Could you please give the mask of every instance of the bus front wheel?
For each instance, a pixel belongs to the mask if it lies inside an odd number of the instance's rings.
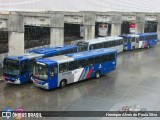
[[[64,88],[67,84],[67,80],[61,80],[60,84],[60,88]]]
[[[101,74],[100,75],[100,71],[98,71],[95,73],[95,77],[96,79],[100,78]]]

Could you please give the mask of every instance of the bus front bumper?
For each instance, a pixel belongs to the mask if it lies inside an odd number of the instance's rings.
[[[13,84],[21,84],[20,80],[18,79],[20,78],[17,79],[13,81],[5,79],[5,82]]]
[[[47,89],[48,91],[49,87],[48,83],[42,84],[34,80],[33,79],[33,84],[34,82],[35,86],[45,89]]]

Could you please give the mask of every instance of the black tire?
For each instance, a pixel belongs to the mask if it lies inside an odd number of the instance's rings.
[[[60,84],[60,88],[64,88],[67,84],[67,80],[61,80]]]
[[[32,83],[34,82],[31,80],[32,75],[30,75],[29,80],[30,78],[29,82]]]
[[[100,71],[96,71],[95,76],[96,79],[100,78],[101,74],[100,75]]]

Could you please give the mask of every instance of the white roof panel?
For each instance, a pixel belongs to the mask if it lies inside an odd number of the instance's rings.
[[[99,11],[103,12],[110,11],[114,11],[133,12],[159,12],[160,10],[160,1],[158,0],[128,0],[130,1],[122,0],[1,0],[0,3],[0,10],[3,11]]]

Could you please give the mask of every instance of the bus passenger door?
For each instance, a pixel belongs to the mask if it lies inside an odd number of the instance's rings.
[[[20,74],[21,76],[20,80],[21,78],[21,83],[25,83],[29,81],[30,80],[29,75],[30,71],[29,73],[30,69],[29,71],[29,60],[24,60],[26,61],[23,61],[19,64],[21,64],[21,68],[20,68],[21,70]]]
[[[131,40],[131,49],[130,47],[131,50],[135,49],[136,38],[134,37],[132,37]]]
[[[50,67],[50,79],[51,79],[49,84],[49,88],[54,88],[58,87],[58,69],[57,65],[54,65]]]
[[[135,49],[138,49],[139,47],[139,38],[134,38],[136,39],[135,44]]]

